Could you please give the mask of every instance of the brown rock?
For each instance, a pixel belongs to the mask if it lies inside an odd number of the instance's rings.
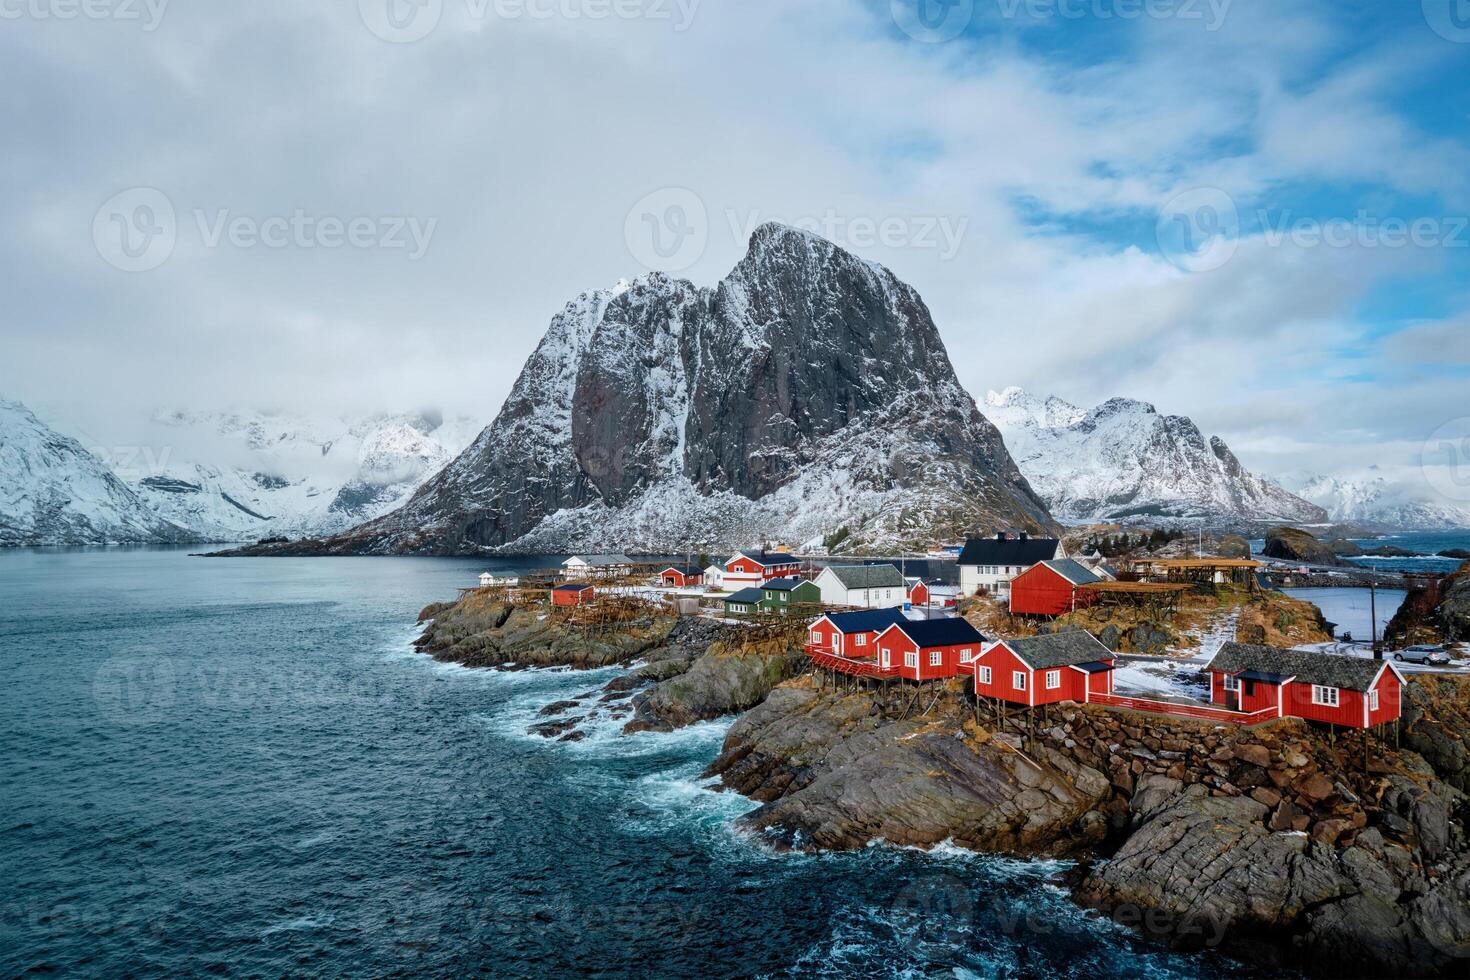
[[[1334,845],[1340,836],[1348,829],[1349,825],[1347,821],[1338,819],[1328,819],[1319,821],[1312,827],[1310,833],[1313,839],[1328,845]]]
[[[1289,831],[1295,829],[1295,821],[1301,815],[1299,809],[1288,801],[1280,803],[1271,816],[1267,826],[1273,831],[1278,832]]]
[[[1318,803],[1333,795],[1334,788],[1331,782],[1320,774],[1313,774],[1305,779],[1299,780],[1294,787],[1298,795],[1312,803]]]
[[[1270,765],[1270,753],[1264,746],[1253,744],[1236,745],[1233,751],[1236,759],[1264,768]]]
[[[1257,787],[1251,791],[1249,795],[1258,802],[1268,807],[1275,807],[1280,803],[1282,798],[1279,792],[1263,787]]]

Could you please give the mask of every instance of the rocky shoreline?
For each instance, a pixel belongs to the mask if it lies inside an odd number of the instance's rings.
[[[419,649],[442,660],[490,668],[632,666],[607,686],[549,706],[533,731],[549,738],[577,740],[593,720],[611,716],[628,732],[661,731],[738,714],[706,776],[762,804],[739,821],[776,848],[848,851],[878,841],[925,848],[947,842],[985,853],[1069,858],[1078,862],[1069,882],[1077,901],[1126,922],[1132,909],[1157,916],[1148,933],[1184,950],[1207,944],[1243,960],[1323,975],[1452,976],[1470,962],[1470,844],[1465,829],[1470,768],[1470,684],[1444,677],[1412,682],[1400,746],[1373,741],[1366,760],[1358,736],[1329,736],[1295,719],[1246,730],[1076,705],[1053,706],[1031,736],[977,714],[960,681],[932,687],[837,688],[806,673],[801,630],[756,631],[706,620],[650,617],[593,637],[529,611],[478,601],[473,593],[460,602],[427,607]]]

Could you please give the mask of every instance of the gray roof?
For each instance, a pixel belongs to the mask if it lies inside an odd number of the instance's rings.
[[[1063,632],[1013,640],[1003,641],[1013,652],[1034,669],[1054,668],[1096,662],[1113,658],[1114,654],[1091,634],[1083,630],[1069,630]]]
[[[1294,677],[1301,682],[1361,691],[1367,691],[1387,662],[1369,658],[1345,656],[1282,649],[1270,646],[1229,642],[1224,645],[1207,666],[1206,670],[1237,674],[1248,671]]]
[[[1075,586],[1094,584],[1103,580],[1078,562],[1071,559],[1048,560],[1042,563],[1066,579]]]
[[[745,588],[723,599],[726,604],[748,604],[753,605],[764,601],[764,594],[759,588]]]
[[[897,588],[906,588],[904,577],[897,567],[891,564],[883,565],[838,565],[828,566],[827,570],[832,572],[847,589]]]

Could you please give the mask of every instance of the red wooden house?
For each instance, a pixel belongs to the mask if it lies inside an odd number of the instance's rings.
[[[660,579],[663,586],[673,588],[683,588],[703,585],[704,576],[703,569],[691,567],[676,567],[672,566],[660,572]]]
[[[1226,643],[1206,667],[1211,677],[1211,701],[1232,710],[1249,713],[1275,708],[1279,717],[1296,717],[1345,727],[1366,729],[1400,718],[1404,677],[1393,663],[1365,658],[1286,650],[1268,646]]]
[[[960,617],[919,621],[901,620],[877,635],[879,676],[895,676],[917,681],[937,680],[955,677],[968,670],[971,663],[983,649],[987,639],[968,622]]]
[[[876,669],[876,639],[881,632],[906,618],[898,608],[840,613],[828,613],[810,624],[807,647],[808,654],[827,653],[858,660],[872,660]]]
[[[574,583],[556,586],[552,591],[552,601],[554,606],[572,607],[582,605],[592,601],[595,596],[595,590],[592,585],[583,583]]]
[[[726,561],[722,585],[729,592],[748,587],[757,587],[772,579],[799,575],[801,563],[789,554],[775,554],[752,550],[738,552]]]
[[[929,587],[921,578],[909,577],[906,581],[907,586],[906,597],[908,602],[914,606],[928,605],[931,597]]]
[[[1013,615],[1060,616],[1096,602],[1095,594],[1078,591],[1079,587],[1100,582],[1101,578],[1074,560],[1067,559],[1041,561],[1014,578],[1010,584],[1010,610]]]
[[[1064,701],[1089,702],[1093,696],[1111,693],[1114,654],[1089,633],[1078,629],[1058,633],[1014,640],[999,641],[989,646],[972,665],[976,695],[1034,707]]]

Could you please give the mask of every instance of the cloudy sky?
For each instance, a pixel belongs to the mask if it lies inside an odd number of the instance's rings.
[[[162,406],[349,412],[433,406],[490,420],[551,315],[574,294],[661,266],[712,285],[737,261],[750,229],[765,219],[807,226],[891,267],[927,298],[963,380],[975,394],[1014,384],[1086,405],[1124,394],[1197,419],[1262,471],[1416,469],[1427,437],[1470,409],[1470,8],[1458,0],[366,0],[0,0],[2,193],[0,394],[121,439],[131,422]]]

